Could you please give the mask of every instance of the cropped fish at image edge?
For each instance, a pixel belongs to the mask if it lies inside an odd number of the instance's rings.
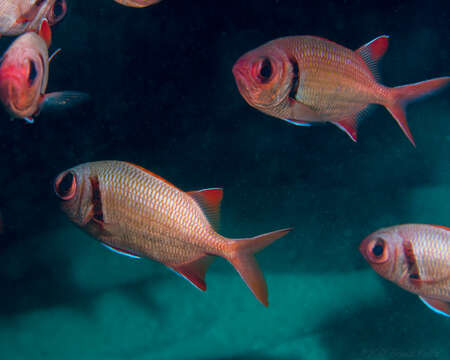
[[[45,18],[48,22],[51,27],[63,20],[67,12],[67,7],[66,0],[42,0],[38,1],[34,0],[0,0],[0,36],[16,36],[28,32],[38,32],[42,22]]]
[[[0,100],[12,119],[17,118],[21,118],[30,123],[34,123],[34,117],[38,116],[41,111],[47,108],[63,108],[69,105],[76,105],[89,99],[88,94],[76,91],[55,92],[46,94],[49,72],[49,64],[53,57],[58,51],[50,57],[48,55],[48,48],[51,42],[51,31],[48,22],[44,19],[39,29],[39,35],[33,32],[27,32],[19,37],[12,43],[3,56],[1,60],[0,71]]]
[[[101,161],[82,164],[61,173],[55,180],[55,192],[61,201],[61,207],[71,220],[110,249],[118,253],[137,258],[144,256],[162,263],[202,290],[206,290],[205,275],[214,256],[222,256],[230,262],[256,297],[263,305],[268,306],[268,294],[266,282],[253,254],[261,250],[292,230],[284,229],[246,239],[230,239],[217,234],[212,225],[217,226],[219,218],[219,209],[222,198],[222,189],[216,188],[185,193],[160,177],[134,164],[118,161]]]
[[[450,317],[450,229],[446,226],[415,224],[407,224],[381,229],[371,234],[363,240],[360,246],[360,252],[378,274],[395,283],[404,289],[418,295],[423,302],[432,310],[442,315]]]

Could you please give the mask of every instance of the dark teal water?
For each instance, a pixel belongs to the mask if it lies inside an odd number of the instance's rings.
[[[230,71],[239,55],[272,39],[287,35],[318,35],[354,49],[382,34],[390,35],[390,48],[381,63],[383,84],[394,86],[449,74],[449,6],[443,2],[395,1],[386,2],[212,1],[166,1],[146,9],[128,9],[109,0],[70,3],[67,18],[54,29],[53,48],[64,49],[52,62],[48,91],[78,90],[90,93],[93,101],[67,111],[41,114],[31,126],[2,114],[0,141],[2,168],[0,175],[0,208],[6,229],[0,240],[0,359],[200,359],[205,360],[378,359],[450,359],[450,321],[428,310],[417,297],[378,277],[360,255],[357,246],[366,235],[382,227],[411,222],[450,225],[450,122],[449,90],[410,105],[406,114],[418,148],[413,148],[387,111],[378,107],[361,125],[357,145],[333,125],[300,129],[251,109],[239,95]],[[147,260],[137,261],[113,254],[69,223],[60,210],[51,184],[60,171],[83,162],[108,159],[132,161],[157,173],[186,191],[216,186],[224,187],[221,234],[232,237],[250,236],[293,225],[294,231],[256,256],[268,282],[270,307],[260,306],[230,264],[219,258],[207,273],[208,292],[201,293],[157,263]],[[1,38],[2,52],[13,39]]]

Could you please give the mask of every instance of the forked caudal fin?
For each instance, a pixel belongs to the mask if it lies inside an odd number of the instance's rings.
[[[234,250],[232,255],[226,258],[234,267],[255,296],[263,305],[268,306],[268,295],[267,286],[263,274],[260,269],[253,254],[261,250],[272,243],[276,240],[282,237],[293,229],[288,228],[250,238],[242,239],[236,239],[233,243]]]
[[[392,115],[412,144],[415,146],[415,144],[406,119],[405,106],[410,102],[431,94],[447,85],[450,81],[450,77],[441,77],[408,85],[396,87],[391,89],[392,93],[391,99],[389,103],[385,105],[387,109]]]

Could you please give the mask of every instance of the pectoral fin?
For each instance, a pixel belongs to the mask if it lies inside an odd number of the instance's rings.
[[[325,122],[318,113],[308,106],[294,99],[289,98],[289,104],[290,114],[286,118],[293,122],[307,123],[308,122]]]
[[[435,299],[427,297],[419,297],[425,304],[426,306],[435,312],[441,315],[448,317],[450,317],[450,302],[446,302],[442,300]]]
[[[46,94],[42,97],[40,108],[41,110],[45,108],[45,110],[53,110],[59,108],[77,105],[88,100],[89,100],[90,96],[86,93],[74,91],[65,91],[61,92],[54,92]]]

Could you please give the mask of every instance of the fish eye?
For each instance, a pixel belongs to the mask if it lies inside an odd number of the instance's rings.
[[[57,177],[55,184],[55,192],[58,197],[63,200],[70,200],[75,196],[77,184],[76,183],[76,176],[70,171],[69,171]]]
[[[65,0],[56,0],[56,1],[51,11],[51,21],[53,24],[58,22],[62,20],[66,14],[67,10],[67,5]]]
[[[37,70],[35,62],[33,60],[29,60],[29,67],[28,82],[29,86],[32,86],[37,76]]]
[[[264,58],[259,64],[258,78],[263,82],[265,82],[269,80],[272,74],[272,66],[271,62],[269,58]]]
[[[388,251],[387,249],[385,240],[384,240],[380,237],[373,240],[369,243],[368,250],[368,256],[373,262],[380,263],[385,262],[388,258]]]

